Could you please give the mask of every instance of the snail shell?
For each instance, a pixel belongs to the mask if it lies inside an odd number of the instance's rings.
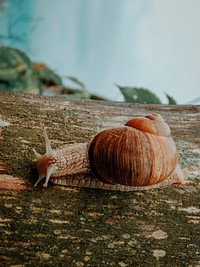
[[[89,160],[91,169],[95,176],[106,183],[117,184],[122,184],[130,186],[147,186],[159,183],[166,179],[175,170],[178,160],[178,153],[174,142],[170,135],[170,131],[169,126],[165,123],[160,115],[155,114],[142,118],[136,118],[127,122],[124,127],[105,130],[96,135],[92,141],[89,148]]]
[[[174,142],[171,136],[170,128],[164,121],[160,115],[156,114],[131,119],[122,127],[105,130],[97,134],[90,143],[67,145],[59,149],[55,150],[51,148],[49,140],[44,127],[43,128],[46,146],[46,153],[41,155],[34,151],[37,158],[36,165],[39,174],[39,178],[35,184],[36,186],[42,178],[47,177],[43,186],[47,186],[49,179],[54,183],[69,186],[75,186],[99,188],[113,190],[135,190],[132,188],[149,187],[160,183],[172,175],[176,181],[174,182],[183,183],[184,180],[180,168],[177,172],[177,178],[174,174],[178,161],[178,153]]]

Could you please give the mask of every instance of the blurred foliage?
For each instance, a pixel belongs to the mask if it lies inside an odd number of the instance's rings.
[[[88,99],[92,98],[90,93],[87,89],[85,85],[75,77],[71,76],[69,76],[67,77],[69,81],[73,82],[75,85],[75,87],[66,87],[64,88],[63,93],[68,94],[68,96],[75,98]]]
[[[9,47],[3,46],[0,49],[0,91],[19,92],[23,92],[38,93],[46,95],[67,95],[71,97],[80,98],[92,98],[92,95],[89,93],[84,84],[74,77],[68,77],[68,81],[69,80],[76,84],[76,88],[66,87],[63,85],[62,78],[58,75],[46,65],[41,63],[32,63],[28,56],[23,52],[17,49]]]
[[[0,46],[0,91],[17,92],[23,92],[36,93],[44,95],[66,95],[73,98],[96,99],[103,100],[104,98],[94,95],[89,92],[84,84],[74,77],[67,77],[69,81],[74,83],[76,87],[64,86],[62,78],[46,65],[41,63],[32,63],[28,56],[23,52],[18,49],[13,48],[4,46]]]
[[[154,93],[147,89],[142,88],[130,87],[125,87],[117,85],[124,97],[125,102],[140,103],[159,104],[163,103],[160,100]],[[168,104],[173,105],[177,104],[176,103],[176,102],[172,97],[167,94],[166,95],[168,99]]]
[[[71,76],[68,76],[67,78],[79,86],[82,90],[86,90],[86,88],[85,84],[80,81],[75,77]]]
[[[37,81],[37,87],[39,90],[40,94],[44,94],[44,92],[46,88],[50,88],[50,90],[48,91],[60,94],[61,93],[63,84],[62,83],[62,79],[52,70],[44,64],[40,63],[33,63],[33,74],[35,78]]]
[[[62,79],[53,71],[44,64],[40,63],[33,63],[33,67],[35,76],[37,80],[41,82],[44,86],[51,86],[55,85],[62,86]]]
[[[0,47],[0,91],[4,91],[23,92],[27,90],[31,89],[35,87],[35,81],[33,78],[33,68],[31,60],[30,60],[26,54],[21,51],[17,49],[12,48],[2,46],[4,47]]]
[[[160,104],[161,102],[159,98],[153,93],[147,89],[142,88],[130,87],[126,87],[118,86],[120,90],[124,97],[125,102],[140,103],[149,103]]]
[[[168,99],[169,106],[170,105],[176,105],[177,104],[174,98],[169,95],[166,93],[165,94]]]
[[[75,77],[71,76],[67,76],[67,82],[74,84],[68,86],[64,85],[61,77],[54,71],[44,64],[35,62],[33,63],[25,53],[17,49],[9,47],[3,46],[0,49],[0,91],[19,92],[24,92],[35,93],[45,95],[52,95],[65,96],[73,98],[107,100],[96,95],[91,94],[84,84]],[[146,103],[161,104],[160,99],[153,93],[148,89],[132,87],[125,87],[117,85],[121,92],[126,102],[141,103]],[[169,104],[176,104],[176,101],[170,96],[166,94]]]

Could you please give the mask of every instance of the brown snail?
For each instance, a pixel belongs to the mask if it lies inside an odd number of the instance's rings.
[[[47,186],[49,180],[56,184],[71,186],[100,188],[104,189],[129,191],[137,189],[148,189],[164,183],[171,175],[174,183],[184,184],[184,178],[178,163],[178,153],[174,142],[171,136],[170,128],[159,114],[153,114],[142,117],[137,117],[130,120],[122,127],[104,130],[96,135],[89,144],[84,143],[68,145],[56,150],[52,149],[44,127],[43,128],[46,146],[46,153],[42,156],[33,149],[37,159],[36,164],[39,176],[35,186],[45,177],[47,177],[43,186]]]

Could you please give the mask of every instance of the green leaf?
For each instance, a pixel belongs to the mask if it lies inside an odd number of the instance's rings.
[[[159,98],[153,93],[149,90],[148,89],[133,87],[124,87],[116,85],[119,87],[119,88],[124,97],[125,102],[142,103],[146,103],[161,104],[161,102]]]
[[[71,76],[67,76],[67,78],[80,86],[82,90],[86,90],[86,86],[83,84],[85,83],[83,83],[75,77]]]
[[[176,105],[177,103],[175,99],[166,93],[165,94],[168,99],[168,104],[171,105]]]

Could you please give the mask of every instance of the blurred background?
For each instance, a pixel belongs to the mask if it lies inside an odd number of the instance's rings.
[[[43,94],[68,94],[77,97],[98,99],[103,98],[111,100],[148,103],[152,96],[156,99],[155,103],[185,104],[187,103],[196,104],[200,103],[200,0],[194,0],[63,0],[0,0],[0,45],[5,47],[0,52],[0,79],[2,83],[0,90],[15,91],[21,91],[28,87],[31,93],[36,87]],[[19,76],[12,76],[9,71],[14,68]],[[8,50],[9,47],[21,50]],[[19,71],[22,64],[24,69]],[[20,54],[22,50],[26,55]]]

